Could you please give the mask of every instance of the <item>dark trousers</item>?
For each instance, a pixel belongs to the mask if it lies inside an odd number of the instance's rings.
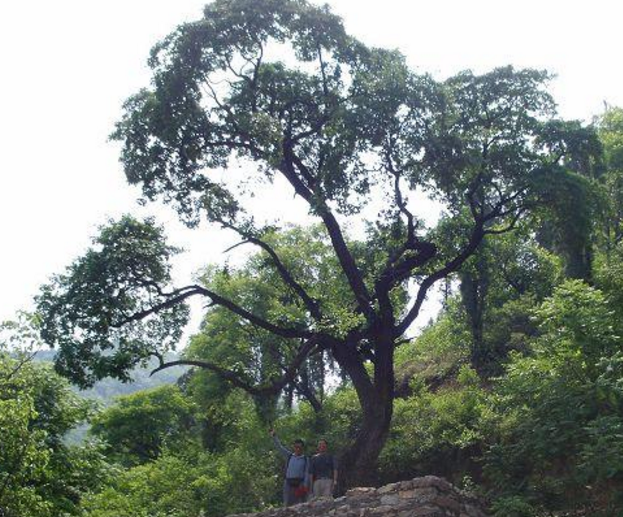
[[[283,494],[284,506],[290,506],[301,503],[305,502],[307,499],[307,493],[297,496],[296,493],[299,487],[293,487],[289,485],[287,480],[284,480],[283,490]]]

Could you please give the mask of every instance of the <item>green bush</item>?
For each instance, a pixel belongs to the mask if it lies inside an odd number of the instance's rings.
[[[91,404],[72,392],[67,382],[52,371],[50,365],[33,362],[26,356],[5,353],[0,342],[0,509],[3,516],[12,517],[32,516],[49,517],[79,515],[81,500],[86,493],[98,486],[108,478],[109,470],[98,445],[89,443],[79,446],[69,446],[63,441],[69,431],[82,423],[90,416]]]
[[[538,511],[521,496],[509,496],[500,498],[494,502],[491,509],[496,517],[534,517],[538,516]]]
[[[254,451],[249,444],[246,448],[233,448],[222,455],[203,451],[198,448],[188,450],[184,456],[178,452],[174,455],[166,451],[156,461],[121,471],[112,484],[100,492],[91,496],[85,504],[86,516],[91,517],[212,517],[250,511],[275,502],[278,481],[274,471],[272,458],[266,446]]]
[[[484,469],[488,483],[498,501],[522,500],[527,504],[550,511],[560,511],[613,504],[621,488],[622,430],[619,416],[622,406],[620,355],[621,340],[615,331],[613,314],[609,301],[602,292],[579,281],[568,281],[557,288],[553,296],[545,301],[535,313],[541,334],[534,344],[533,355],[527,357],[515,354],[504,375],[496,384],[492,400],[494,416],[490,429],[494,442],[486,452]]]
[[[396,401],[393,424],[390,437],[380,458],[383,477],[388,480],[392,480],[434,473],[444,475],[454,481],[460,481],[464,475],[477,473],[472,458],[480,448],[483,439],[482,430],[482,423],[487,414],[486,397],[476,372],[467,366],[463,366],[454,383],[434,392],[423,389],[409,398]]]

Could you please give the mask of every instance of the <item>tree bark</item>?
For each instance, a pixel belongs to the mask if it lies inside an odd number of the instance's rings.
[[[347,345],[334,351],[334,355],[340,364],[351,378],[362,409],[362,423],[353,443],[342,455],[339,466],[339,478],[337,490],[341,495],[347,488],[359,486],[377,486],[379,481],[378,468],[378,459],[388,437],[393,413],[394,389],[395,377],[393,363],[394,342],[388,337],[375,344],[374,367],[374,378],[370,378],[362,358],[353,345]]]
[[[364,409],[362,425],[352,446],[342,455],[339,465],[339,472],[338,493],[342,493],[348,488],[360,486],[379,486],[378,459],[388,437],[390,428],[393,409],[393,400],[385,400],[379,396],[372,399],[368,400]]]

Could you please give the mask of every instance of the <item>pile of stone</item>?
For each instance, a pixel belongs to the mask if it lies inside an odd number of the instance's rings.
[[[379,488],[356,488],[347,492],[345,496],[335,499],[324,498],[287,508],[274,509],[252,514],[239,514],[231,517],[393,517],[487,517],[478,500],[460,491],[444,479],[432,475],[407,481],[398,482]]]

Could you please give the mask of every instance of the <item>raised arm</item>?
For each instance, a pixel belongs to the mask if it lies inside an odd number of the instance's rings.
[[[283,445],[280,441],[275,432],[273,428],[269,432],[269,433],[272,438],[276,448],[285,458],[287,458],[292,455],[292,452],[283,446]]]

